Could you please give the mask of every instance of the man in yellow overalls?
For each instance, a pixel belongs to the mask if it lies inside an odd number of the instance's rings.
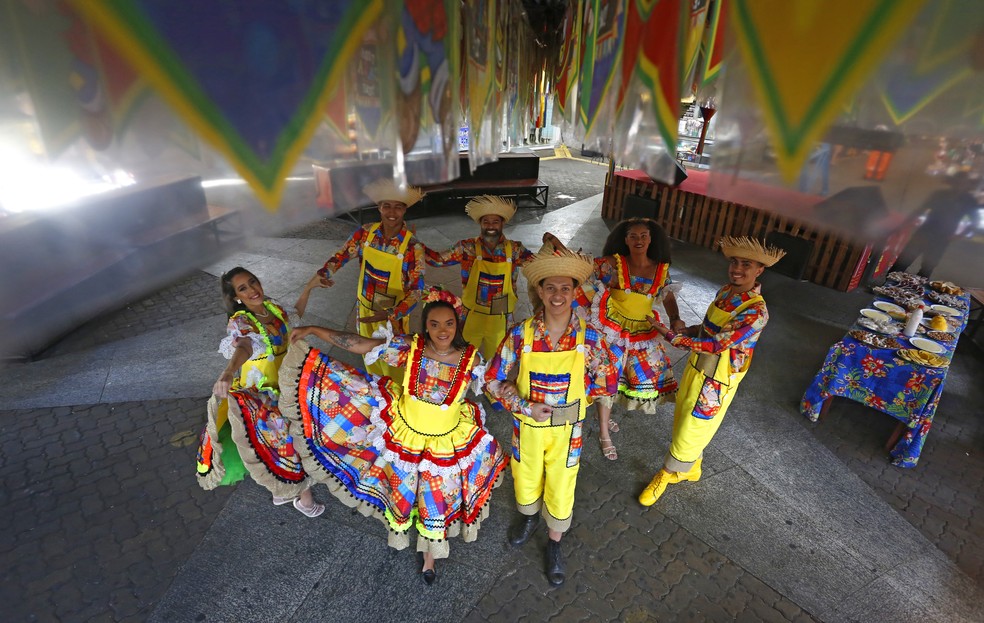
[[[309,282],[308,286],[329,287],[333,285],[332,275],[354,257],[359,258],[360,274],[357,286],[358,307],[357,322],[359,335],[371,338],[374,332],[390,323],[395,334],[409,333],[408,319],[424,288],[423,273],[424,248],[404,222],[406,210],[424,197],[422,191],[410,186],[401,190],[390,178],[374,181],[362,190],[379,208],[381,221],[363,226],[355,232],[340,250],[330,258]],[[371,374],[391,377],[398,382],[402,381],[403,371],[379,361],[366,367]]]
[[[463,290],[462,301],[467,312],[463,332],[464,339],[479,349],[486,361],[493,357],[509,326],[513,325],[513,313],[516,302],[516,281],[519,269],[533,258],[533,254],[521,242],[505,239],[502,229],[515,213],[516,209],[514,202],[492,195],[484,195],[470,201],[465,207],[466,212],[481,228],[480,236],[459,241],[449,249],[441,252],[427,249],[427,264],[436,268],[460,264]],[[544,241],[554,238],[551,234],[545,233]]]
[[[559,542],[571,523],[576,481],[582,444],[582,430],[586,407],[593,397],[611,395],[617,390],[617,356],[613,354],[599,332],[571,312],[575,288],[592,274],[593,266],[589,257],[565,250],[539,253],[522,270],[543,304],[532,317],[510,328],[490,364],[486,375],[489,391],[513,412],[512,460],[511,465],[517,504],[521,519],[510,533],[510,541],[515,547],[525,544],[536,530],[542,513],[548,527],[547,574],[552,585],[562,584],[566,576]],[[515,383],[509,381],[511,371],[518,363],[518,373]]]
[[[781,259],[785,252],[748,237],[737,238],[727,237],[720,241],[721,250],[729,260],[729,284],[722,287],[708,308],[702,324],[688,327],[678,334],[653,320],[654,327],[674,346],[691,351],[681,381],[676,401],[671,445],[663,467],[638,497],[643,506],[652,506],[664,492],[668,484],[700,480],[703,451],[717,431],[741,381],[747,372],[755,347],[768,318],[768,312],[757,280],[764,270]]]

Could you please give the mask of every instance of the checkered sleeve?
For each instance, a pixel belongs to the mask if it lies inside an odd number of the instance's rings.
[[[462,241],[459,241],[450,248],[443,251],[436,251],[425,246],[425,260],[427,265],[438,268],[460,264],[463,260],[464,254]]]
[[[586,330],[585,336],[586,356],[585,385],[588,395],[593,397],[614,395],[617,391],[619,374],[618,363],[621,359],[619,347],[612,347],[604,340],[599,331],[589,326]]]
[[[498,351],[488,365],[485,377],[487,391],[507,408],[515,413],[530,413],[529,402],[519,396],[503,397],[500,391],[500,383],[507,381],[511,370],[518,364],[518,356],[522,351],[524,346],[523,331],[523,322],[514,325],[509,331],[501,343]]]
[[[673,334],[670,343],[676,347],[698,352],[713,353],[720,353],[727,349],[754,342],[768,321],[768,314],[764,302],[750,306],[725,324],[715,336],[691,337],[681,334]]]
[[[323,277],[328,278],[344,266],[348,261],[354,257],[361,257],[361,247],[367,236],[367,231],[364,227],[357,230],[336,254],[327,260],[322,268],[317,273]]]

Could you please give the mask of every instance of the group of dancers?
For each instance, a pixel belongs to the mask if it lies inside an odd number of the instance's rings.
[[[406,549],[411,527],[416,528],[424,582],[436,580],[435,560],[449,556],[448,537],[474,541],[488,510],[488,501],[508,464],[512,474],[518,516],[508,535],[517,548],[530,539],[543,519],[548,531],[546,575],[553,585],[563,584],[566,573],[560,541],[571,524],[587,406],[597,403],[601,451],[608,460],[618,460],[611,433],[619,431],[611,407],[655,413],[658,403],[676,400],[672,441],[663,466],[638,497],[641,505],[654,505],[669,484],[700,479],[702,454],[719,426],[749,363],[768,316],[757,278],[784,254],[751,238],[723,238],[720,247],[729,260],[729,282],[719,290],[701,324],[687,327],[680,317],[669,274],[670,242],[661,227],[649,219],[630,219],[615,226],[599,259],[569,250],[548,231],[537,254],[503,235],[503,227],[515,213],[515,204],[496,196],[481,196],[466,205],[466,212],[480,227],[479,235],[439,253],[425,247],[403,221],[407,210],[424,196],[381,179],[363,190],[379,206],[380,222],[361,227],[305,286],[292,311],[266,296],[259,278],[239,266],[221,276],[222,297],[230,318],[219,351],[230,361],[214,385],[198,453],[198,482],[206,489],[237,482],[247,474],[270,491],[274,504],[289,504],[308,517],[318,517],[326,508],[311,496],[311,484],[321,481],[341,502],[382,519],[389,529],[389,546]],[[333,275],[352,259],[358,259],[358,334],[299,324],[313,290],[334,286]],[[511,449],[504,450],[487,429],[483,403],[465,398],[469,389],[512,417]],[[424,266],[460,265],[463,296],[423,284]],[[365,370],[352,367],[307,344],[312,335],[335,347],[364,356]],[[534,315],[515,323],[519,270],[526,276]],[[662,342],[692,351],[678,386]],[[408,318],[422,304],[420,332],[411,332]]]

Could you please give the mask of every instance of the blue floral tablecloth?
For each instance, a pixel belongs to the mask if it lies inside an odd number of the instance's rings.
[[[875,348],[846,335],[831,347],[822,367],[803,396],[800,407],[801,413],[812,421],[817,421],[825,401],[832,396],[848,398],[883,412],[906,424],[907,428],[890,452],[893,465],[913,468],[917,463],[927,435],[931,427],[949,367],[935,368],[918,365],[898,356],[896,350]],[[957,342],[955,338],[953,342],[941,344],[946,349],[940,355],[951,361]],[[953,329],[958,335],[967,323],[967,307],[965,307],[959,325]],[[896,339],[906,348],[911,347],[904,335],[896,335]]]

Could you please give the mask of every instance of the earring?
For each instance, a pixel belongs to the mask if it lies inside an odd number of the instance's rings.
[[[237,298],[236,301],[237,304],[242,304],[242,301],[241,300]]]

